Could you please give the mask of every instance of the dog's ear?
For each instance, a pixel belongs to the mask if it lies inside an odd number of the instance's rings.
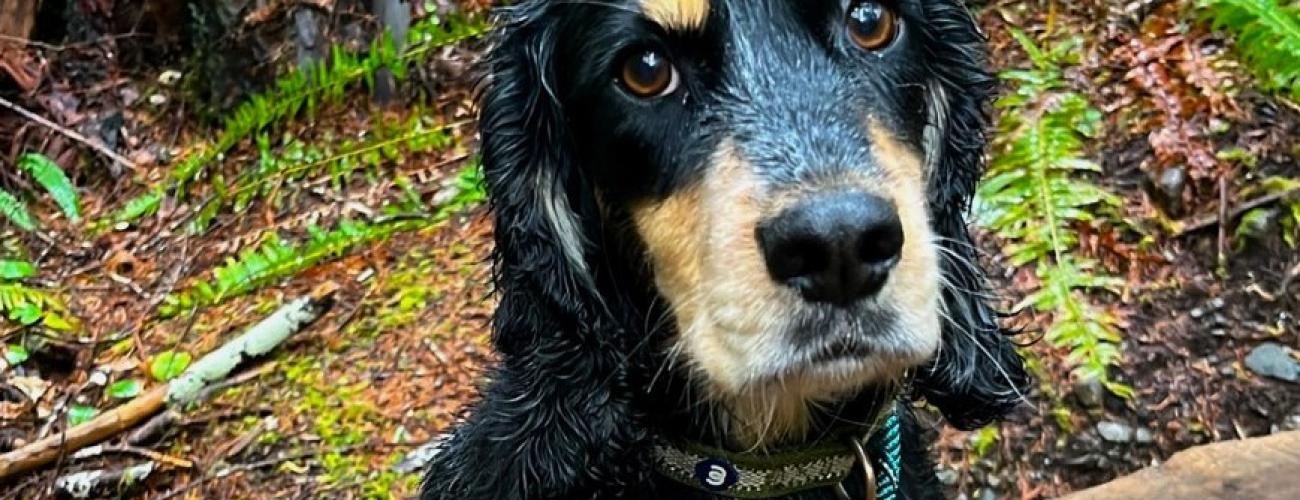
[[[568,16],[554,15],[561,2],[529,1],[499,11],[496,37],[485,61],[489,79],[482,96],[480,122],[483,166],[495,222],[494,279],[500,301],[493,320],[493,341],[501,360],[478,404],[436,456],[425,478],[422,499],[585,498],[606,487],[614,491],[650,470],[614,470],[615,465],[638,469],[636,457],[628,457],[644,438],[642,426],[633,424],[628,386],[623,375],[628,335],[617,326],[596,286],[598,279],[590,246],[599,228],[593,193],[577,165],[557,87],[557,41]]]
[[[928,51],[931,74],[930,127],[926,135],[930,169],[930,207],[942,249],[942,271],[945,281],[942,298],[945,317],[942,346],[934,362],[918,373],[917,390],[943,412],[948,421],[957,428],[974,429],[1004,415],[1023,400],[1029,380],[1009,333],[999,325],[999,316],[990,306],[985,279],[977,262],[978,256],[967,229],[965,215],[983,170],[988,122],[987,104],[997,82],[987,69],[986,42],[961,0],[936,0],[923,3],[927,20],[921,34]]]

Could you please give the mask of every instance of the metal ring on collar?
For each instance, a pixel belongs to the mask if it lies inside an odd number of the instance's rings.
[[[875,473],[869,457],[862,444],[858,439],[849,438],[848,441],[857,458],[857,462],[861,465],[864,474],[865,490],[865,500],[877,500],[878,493]],[[853,500],[848,494],[842,483],[835,486],[835,490],[840,500]]]

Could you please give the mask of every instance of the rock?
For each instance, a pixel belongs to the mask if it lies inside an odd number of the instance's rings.
[[[1187,173],[1183,167],[1176,166],[1162,170],[1155,178],[1150,180],[1150,192],[1153,200],[1163,212],[1172,217],[1181,217],[1184,211],[1183,196],[1187,181]]]
[[[1097,424],[1096,428],[1099,435],[1106,441],[1116,443],[1124,443],[1131,442],[1134,437],[1134,430],[1130,425],[1112,421],[1104,421]]]
[[[977,498],[980,500],[998,500],[999,498],[998,493],[991,488],[982,488]]]
[[[1220,313],[1213,314],[1213,325],[1220,327],[1226,327],[1230,325],[1229,321],[1226,316]]]
[[[1107,392],[1103,384],[1098,380],[1094,378],[1085,378],[1074,381],[1073,389],[1073,393],[1082,405],[1088,408],[1096,408],[1101,407],[1105,398]]]
[[[947,486],[951,486],[956,484],[959,478],[958,472],[953,470],[944,468],[937,471],[936,474],[938,480],[943,484]]]
[[[1188,313],[1192,319],[1200,319],[1205,316],[1206,312],[1203,308],[1198,307],[1193,309]]]
[[[1275,343],[1267,342],[1255,348],[1245,359],[1245,366],[1257,375],[1275,378],[1290,382],[1300,381],[1300,364],[1295,361],[1285,347]]]
[[[1215,297],[1208,302],[1209,308],[1216,311],[1221,309],[1225,307],[1226,303],[1225,299],[1221,297]]]
[[[1134,434],[1134,439],[1137,443],[1144,444],[1149,444],[1154,442],[1154,434],[1149,429],[1145,428],[1138,428]]]
[[[1226,337],[1228,334],[1227,330],[1223,328],[1214,328],[1210,330],[1210,334],[1215,337]]]

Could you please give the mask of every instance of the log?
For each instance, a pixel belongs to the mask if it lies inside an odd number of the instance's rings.
[[[1238,499],[1267,500],[1292,500],[1300,497],[1300,430],[1264,437],[1217,443],[1180,451],[1164,463],[1102,485],[1066,496],[1063,500],[1131,500],[1150,499],[1175,500]]]

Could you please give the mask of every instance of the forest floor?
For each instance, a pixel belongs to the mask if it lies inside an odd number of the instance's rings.
[[[59,478],[81,471],[116,471],[149,461],[160,464],[144,482],[125,491],[130,498],[400,498],[415,491],[422,452],[472,398],[492,355],[486,338],[492,303],[488,262],[492,229],[474,180],[473,64],[483,45],[472,33],[454,44],[430,43],[398,81],[399,99],[385,106],[375,104],[358,74],[340,71],[346,93],[315,92],[306,109],[276,110],[297,87],[268,87],[264,104],[246,107],[251,128],[203,120],[187,73],[176,55],[152,52],[128,37],[102,37],[81,44],[29,44],[0,71],[0,97],[121,151],[132,166],[123,165],[25,116],[0,110],[0,173],[0,188],[23,195],[38,227],[26,232],[0,221],[0,260],[32,262],[39,271],[18,281],[0,275],[0,288],[19,284],[60,297],[0,323],[0,454],[52,435],[160,384],[159,354],[184,353],[197,359],[322,282],[339,285],[332,311],[265,357],[242,367],[233,384],[190,409],[160,434],[137,441],[115,435],[97,456],[61,456],[49,466],[0,481],[0,500],[56,496]],[[1300,385],[1266,376],[1246,358],[1270,344],[1300,349],[1300,254],[1283,239],[1288,198],[1264,198],[1257,185],[1269,178],[1300,179],[1300,108],[1252,88],[1224,38],[1196,21],[1180,2],[1146,4],[1129,12],[1092,2],[1068,6],[1009,0],[983,6],[978,12],[999,69],[1029,67],[1031,61],[1008,33],[1017,26],[1044,44],[1078,34],[1085,40],[1063,79],[1102,112],[1104,130],[1085,152],[1103,168],[1095,181],[1120,196],[1118,212],[1080,229],[1080,250],[1125,282],[1115,293],[1092,292],[1087,299],[1119,320],[1123,358],[1109,371],[1113,380],[1133,388],[1129,399],[1071,375],[1069,352],[1040,339],[1052,316],[1025,312],[1012,315],[1039,384],[1012,418],[982,431],[960,433],[934,421],[941,478],[955,497],[1047,499],[1151,465],[1188,446],[1300,428]],[[41,153],[62,167],[76,186],[84,222],[72,222],[16,164],[26,152]],[[981,233],[986,265],[1008,310],[1039,285],[1033,266],[1015,265],[1005,254],[1006,242],[991,232]],[[1172,199],[1157,200],[1172,168],[1183,174]],[[179,176],[177,165],[207,155],[196,176]],[[330,20],[336,33],[349,33],[348,15]],[[242,94],[219,107],[251,102]]]

